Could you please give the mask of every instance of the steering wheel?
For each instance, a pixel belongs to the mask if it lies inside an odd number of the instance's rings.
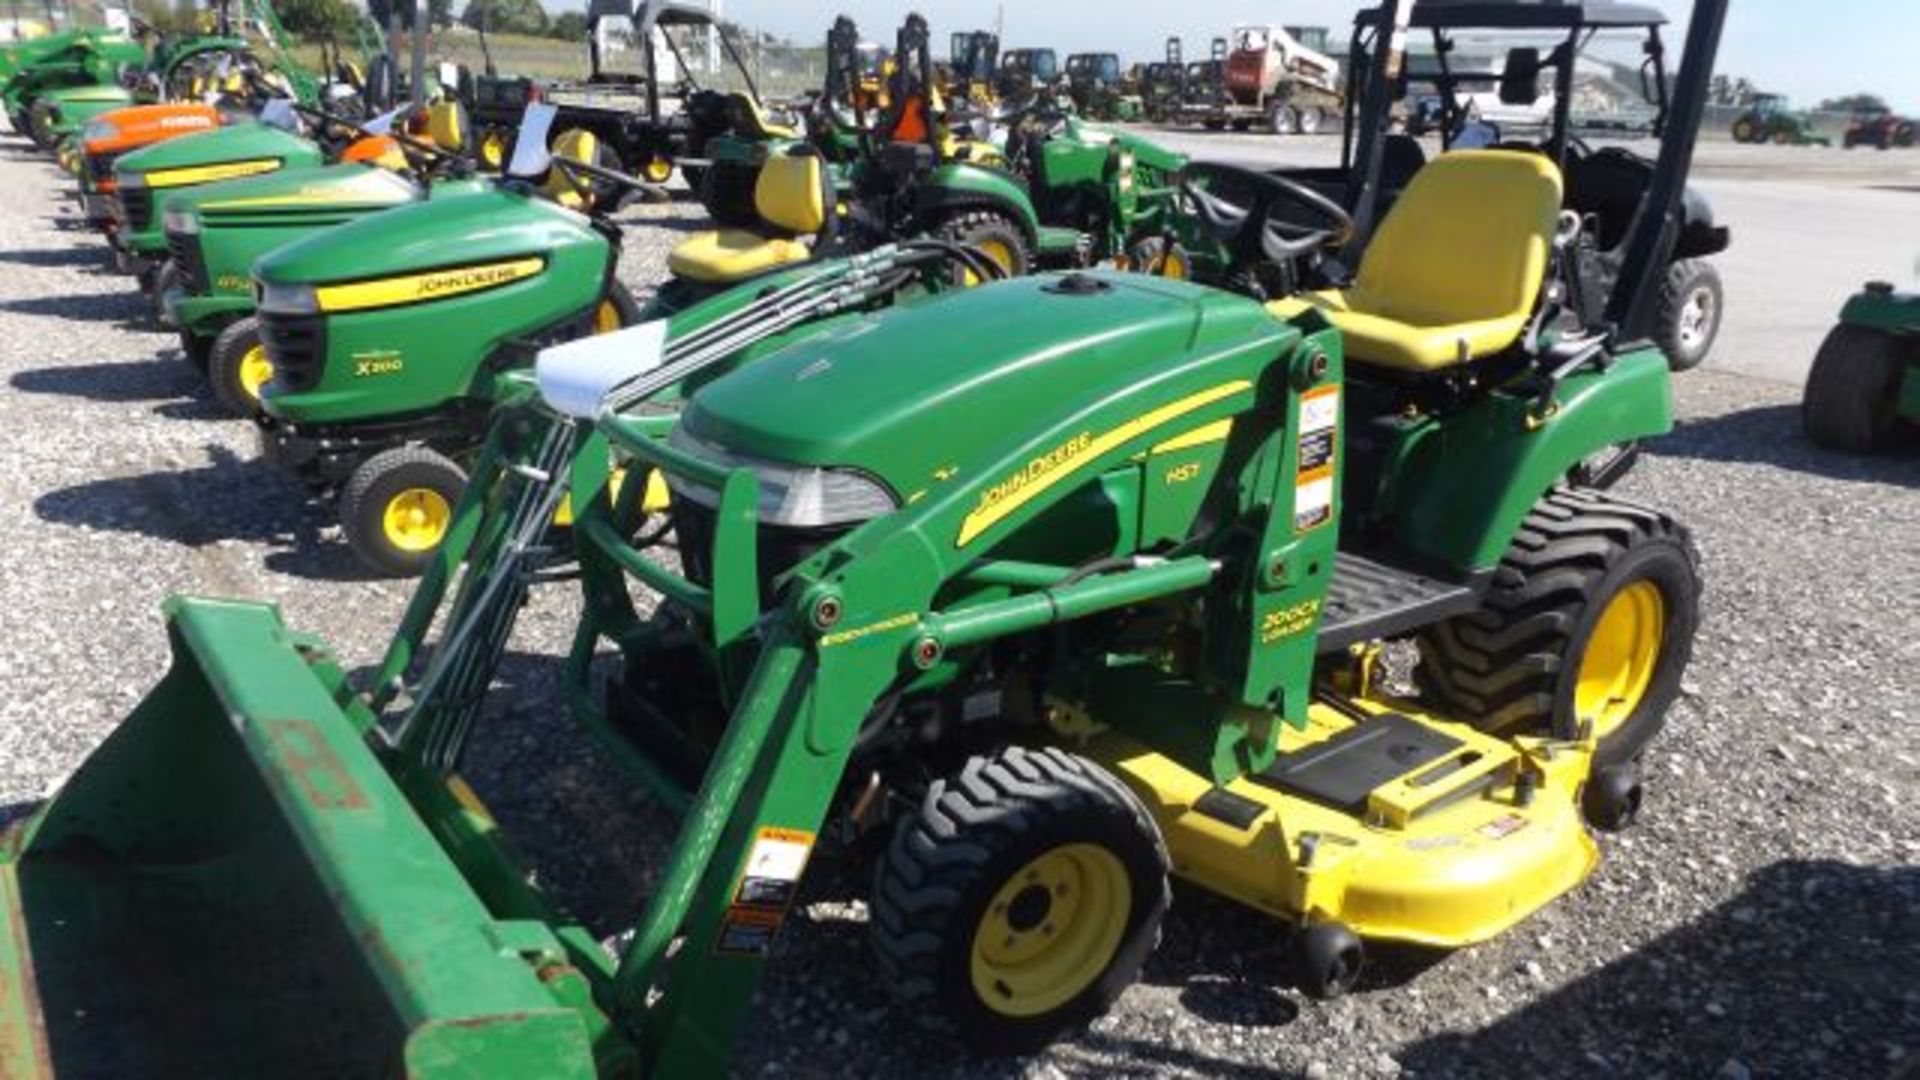
[[[1266,261],[1290,267],[1296,260],[1322,250],[1339,249],[1352,239],[1356,227],[1352,216],[1339,204],[1299,182],[1280,176],[1222,163],[1193,162],[1182,172],[1181,191],[1194,207],[1203,229],[1230,252],[1235,270]],[[1275,217],[1282,206],[1308,211],[1316,222],[1311,226]]]

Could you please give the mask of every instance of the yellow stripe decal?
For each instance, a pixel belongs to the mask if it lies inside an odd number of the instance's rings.
[[[1138,437],[1200,409],[1253,387],[1249,380],[1236,380],[1187,396],[1132,419],[1103,434],[1082,433],[1030,461],[1017,472],[982,492],[980,504],[964,520],[955,546],[962,547],[1086,465]]]
[[[221,164],[152,171],[144,175],[148,188],[164,188],[199,184],[277,171],[282,165],[281,159],[258,159],[256,160],[229,162]]]
[[[1224,419],[1206,425],[1157,445],[1152,448],[1151,453],[1156,454],[1169,453],[1225,441],[1229,437],[1233,424],[1233,419]]]
[[[514,260],[446,269],[428,273],[321,287],[316,290],[318,305],[323,312],[351,311],[428,301],[491,289],[536,275],[544,269],[544,259],[536,256]]]
[[[342,207],[366,205],[375,201],[381,204],[394,204],[412,200],[413,192],[410,186],[367,182],[357,180],[335,185],[319,185],[280,195],[235,199],[202,204],[201,209],[207,211],[227,211],[244,209],[285,208],[337,205]],[[380,174],[368,174],[377,180]]]

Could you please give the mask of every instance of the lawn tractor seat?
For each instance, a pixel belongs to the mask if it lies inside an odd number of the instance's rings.
[[[730,227],[697,235],[677,246],[669,257],[669,270],[677,277],[697,282],[719,284],[730,283],[811,258],[814,244],[830,235],[836,198],[824,159],[808,147],[771,157],[762,168],[755,187],[755,205],[765,232]]]
[[[456,100],[439,100],[428,105],[427,116],[427,135],[434,146],[449,153],[460,153],[469,145],[471,136],[469,120],[463,104]]]
[[[735,130],[747,137],[762,140],[794,140],[801,136],[792,126],[777,123],[754,96],[741,92],[734,92],[728,96],[730,119]]]
[[[1533,321],[1561,232],[1562,179],[1558,167],[1540,154],[1483,149],[1444,154],[1415,173],[1368,245],[1352,287],[1277,300],[1268,309],[1284,318],[1317,308],[1343,332],[1348,360],[1420,375],[1502,353],[1516,344]]]
[[[550,156],[592,164],[599,164],[599,140],[593,132],[578,127],[564,131],[554,138],[549,148]],[[590,197],[590,191],[585,191],[572,174],[557,165],[549,168],[542,190],[545,195],[560,205],[577,210],[585,207]]]

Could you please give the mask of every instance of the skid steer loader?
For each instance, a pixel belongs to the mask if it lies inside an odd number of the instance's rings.
[[[832,324],[691,388],[794,296],[774,288],[750,312],[691,334],[655,324],[545,350],[525,394],[502,409],[444,545],[377,671],[351,682],[330,652],[259,604],[177,598],[167,610],[176,663],[164,681],[48,804],[0,842],[0,1070],[8,1074],[713,1076],[749,1029],[751,994],[826,830],[890,833],[871,897],[873,950],[905,1016],[959,1032],[974,1053],[1021,1053],[1068,1034],[1109,1006],[1153,950],[1175,873],[1291,925],[1301,986],[1323,996],[1351,986],[1369,939],[1462,947],[1503,931],[1585,879],[1598,855],[1588,827],[1621,828],[1639,806],[1638,762],[1676,696],[1697,620],[1699,581],[1687,531],[1668,516],[1580,482],[1592,455],[1668,428],[1670,373],[1650,329],[1727,0],[1696,0],[1654,187],[1602,319],[1557,334],[1551,272],[1566,249],[1557,167],[1517,149],[1443,156],[1400,193],[1348,289],[1268,300],[1191,282],[1086,270],[1010,280]],[[459,769],[488,685],[533,583],[552,577],[547,521],[570,498],[582,617],[559,679],[567,708],[633,778],[685,818],[651,896],[614,957],[518,868]],[[1215,166],[1189,183],[1241,212],[1206,219],[1224,247],[1303,276],[1355,223],[1292,181]],[[1374,642],[1409,635],[1421,644],[1419,697],[1387,691]],[[650,550],[667,539],[620,470],[657,469],[671,486],[672,560]],[[1398,69],[1404,33],[1382,34],[1372,77]],[[1485,257],[1459,264],[1462,229]]]

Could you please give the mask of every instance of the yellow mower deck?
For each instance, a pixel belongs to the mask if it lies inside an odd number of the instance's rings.
[[[1176,875],[1288,921],[1340,921],[1362,937],[1450,948],[1481,942],[1507,929],[1582,881],[1597,863],[1598,852],[1581,816],[1579,794],[1592,762],[1590,747],[1562,742],[1494,738],[1400,702],[1353,702],[1371,716],[1364,739],[1354,720],[1330,705],[1315,703],[1304,731],[1284,730],[1276,767],[1218,788],[1170,759],[1118,737],[1103,737],[1090,751],[1143,798],[1165,837]],[[1369,786],[1363,766],[1357,798],[1303,788],[1353,786],[1356,764],[1394,773]]]

